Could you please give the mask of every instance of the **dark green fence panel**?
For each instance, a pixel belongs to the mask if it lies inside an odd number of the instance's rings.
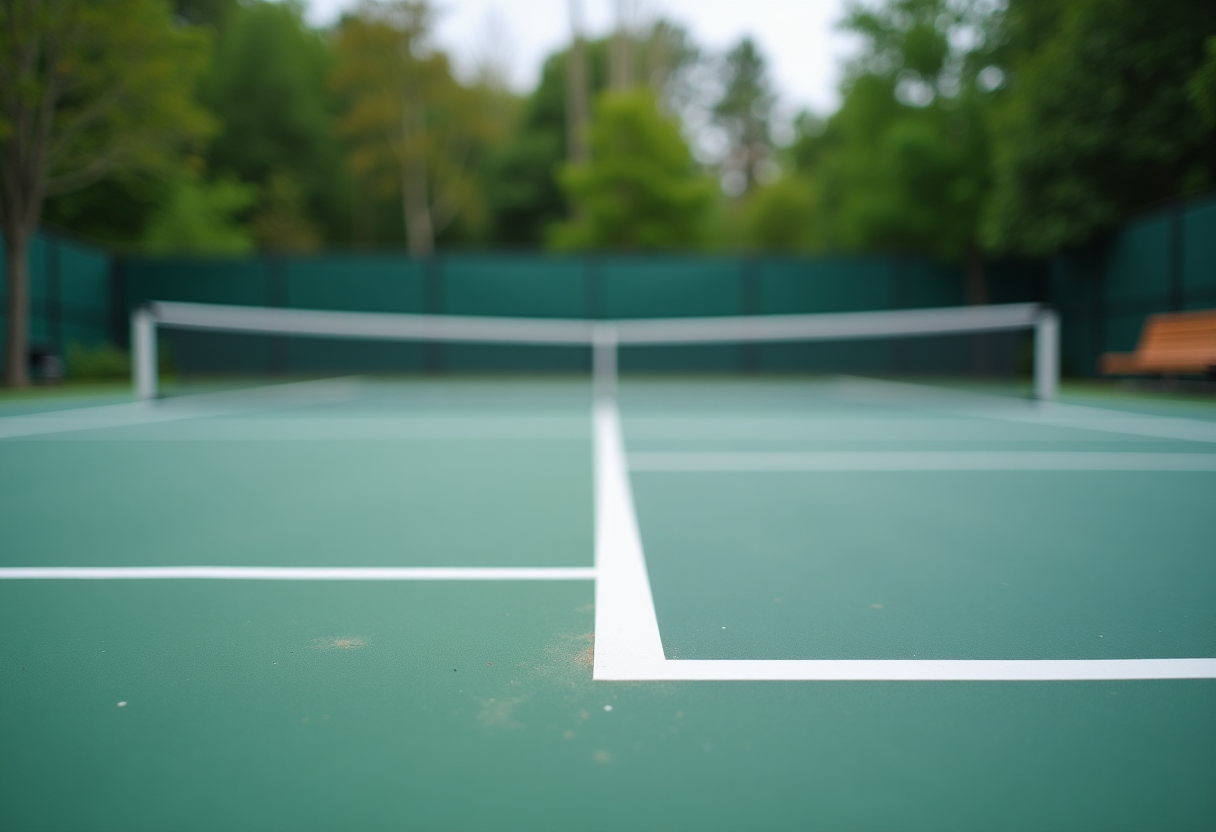
[[[129,308],[154,300],[244,305],[277,306],[283,305],[281,298],[277,296],[271,277],[271,258],[167,258],[124,258],[121,274],[126,304]]]
[[[403,255],[321,255],[313,257],[281,258],[271,264],[271,278],[283,281],[283,305],[294,308],[403,313],[426,313],[425,271],[422,264]],[[283,339],[281,361],[288,370],[295,372],[418,372],[425,367],[426,353],[424,345],[412,343],[305,338]]]
[[[285,288],[284,305],[295,308],[406,313],[424,313],[424,269],[420,263],[405,256],[322,255],[314,257],[282,258],[277,267],[282,269]]]
[[[694,317],[739,315],[744,312],[746,260],[737,257],[643,256],[602,257],[596,264],[602,293],[602,315],[608,318]],[[740,370],[743,362],[743,347],[733,344],[704,346],[634,347],[621,350],[620,367],[627,371],[696,371],[723,372]]]
[[[47,318],[55,314],[58,306],[59,331],[52,341],[60,351],[65,345],[75,343],[85,346],[93,346],[111,341],[113,326],[113,298],[111,274],[111,257],[104,250],[74,243],[54,237],[44,237],[43,242],[48,258],[53,258],[47,270],[48,276],[58,272],[57,303],[53,294],[48,296]]]
[[[891,308],[895,278],[900,258],[879,257],[867,258],[847,258],[825,257],[799,260],[764,260],[759,265],[761,287],[759,314],[776,314],[842,312]]]
[[[1183,309],[1201,309],[1216,308],[1216,197],[1189,205],[1182,223],[1182,272],[1181,277]]]
[[[30,293],[29,344],[31,352],[64,356],[71,345],[89,348],[112,342],[114,306],[112,302],[110,267],[111,256],[105,251],[57,233],[38,234],[31,242],[29,258]],[[2,308],[7,289],[3,260],[0,258],[0,308]],[[0,314],[0,338],[4,338],[5,322]],[[0,255],[4,248],[0,242]]]
[[[457,315],[559,318],[587,317],[591,307],[588,290],[588,270],[582,258],[556,258],[539,255],[447,255],[432,261],[433,279],[440,288],[438,312]],[[446,344],[431,346],[432,361],[454,371],[553,370],[580,372],[589,369],[589,349],[508,345]]]

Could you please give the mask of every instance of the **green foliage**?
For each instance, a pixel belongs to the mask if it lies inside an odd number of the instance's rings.
[[[546,59],[538,86],[524,103],[522,115],[510,135],[487,155],[483,171],[483,180],[489,216],[489,237],[495,241],[516,244],[542,244],[549,226],[566,217],[568,209],[566,198],[557,180],[557,172],[568,157],[566,113],[567,102],[566,79],[567,51],[561,51]],[[606,87],[607,41],[586,43],[589,89],[594,96]]]
[[[746,204],[744,215],[745,244],[749,247],[770,251],[803,252],[816,250],[822,246],[823,225],[815,182],[799,175],[789,175],[757,188]]]
[[[303,193],[290,174],[285,171],[276,171],[271,175],[258,210],[251,220],[250,227],[253,236],[260,247],[276,251],[289,252],[304,252],[318,249],[320,241],[319,232],[307,216]]]
[[[249,252],[255,244],[250,233],[236,218],[256,200],[256,191],[251,187],[226,177],[210,183],[197,177],[182,177],[174,182],[168,202],[152,221],[145,233],[142,248],[152,253],[180,253],[237,255]]]
[[[1190,96],[1201,116],[1209,126],[1216,127],[1216,34],[1206,40],[1205,49],[1206,57],[1204,62],[1196,72],[1189,85]]]
[[[102,380],[107,379],[129,379],[131,375],[131,363],[129,354],[110,344],[100,344],[88,347],[72,342],[67,348],[66,363],[67,377],[74,379]]]
[[[336,42],[336,62],[332,83],[346,103],[337,124],[339,132],[349,145],[348,162],[355,175],[382,195],[399,194],[411,254],[430,255],[436,235],[453,222],[458,214],[479,210],[480,192],[472,172],[487,143],[497,138],[497,127],[482,91],[459,84],[446,55],[432,46],[435,10],[424,0],[363,1],[342,23]]]
[[[566,165],[558,178],[573,207],[574,218],[551,227],[549,245],[558,250],[613,248],[628,250],[650,250],[694,247],[703,240],[705,215],[714,194],[714,185],[696,170],[677,123],[659,112],[653,95],[643,91],[604,94],[598,101],[590,131],[591,161],[584,165]]]
[[[8,159],[31,166],[22,179],[31,175],[40,180],[39,195],[52,196],[80,189],[121,168],[163,170],[173,166],[184,143],[198,140],[213,128],[211,121],[194,99],[194,87],[208,59],[209,41],[205,31],[174,25],[168,5],[160,0],[113,0],[103,4],[74,0],[54,6],[22,0],[0,6],[0,72],[6,91],[0,98],[0,149]],[[21,195],[5,191],[4,202],[11,210],[21,202]]]
[[[249,228],[260,247],[279,252],[311,252],[320,246],[321,235],[309,218],[304,205],[304,194],[287,170],[277,170],[271,175],[257,212],[250,221]]]
[[[937,0],[893,0],[879,7],[853,7],[845,25],[864,37],[864,48],[849,68],[843,104],[820,131],[805,133],[790,153],[798,172],[815,183],[822,226],[819,238],[826,247],[847,250],[903,250],[920,252],[947,259],[958,259],[974,249],[979,233],[979,217],[988,186],[989,156],[986,123],[991,95],[976,82],[993,50],[992,22],[977,10],[977,5]],[[969,43],[965,50],[951,43]]]
[[[1007,250],[1041,255],[1085,242],[1142,206],[1216,184],[1216,128],[1195,113],[1204,98],[1205,41],[1216,31],[1216,4],[1173,0],[1147,4],[1129,0],[1075,0],[1054,10],[1043,8],[1044,0],[1014,0],[1008,13],[1013,90],[995,118],[995,189],[987,214],[986,235],[991,244]]]
[[[223,125],[207,151],[208,170],[258,186],[265,200],[281,199],[285,180],[298,193],[298,224],[316,235],[318,224],[331,242],[350,238],[349,205],[350,186],[342,165],[342,153],[333,126],[337,103],[327,86],[334,62],[331,46],[324,35],[306,26],[302,3],[249,0],[230,13],[199,11],[226,21],[217,42],[214,61],[203,85],[202,99]],[[282,206],[261,205],[260,214],[282,212]]]

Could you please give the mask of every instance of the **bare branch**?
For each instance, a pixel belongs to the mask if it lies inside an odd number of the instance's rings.
[[[97,157],[78,170],[47,179],[43,194],[48,197],[70,192],[94,183],[103,178],[118,166],[130,147],[126,145],[115,145],[102,155]]]

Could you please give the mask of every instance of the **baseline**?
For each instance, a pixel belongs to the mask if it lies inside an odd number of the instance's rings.
[[[589,567],[262,567],[181,566],[177,567],[0,567],[0,580],[99,580],[166,579],[265,580],[290,581],[460,581],[595,580],[596,569]]]

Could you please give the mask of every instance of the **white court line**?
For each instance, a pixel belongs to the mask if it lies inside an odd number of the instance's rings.
[[[1114,437],[1073,432],[1043,431],[1036,426],[1016,427],[994,420],[924,414],[924,418],[905,418],[918,415],[903,410],[900,414],[849,418],[807,416],[798,418],[730,417],[693,415],[689,417],[630,417],[623,423],[627,443],[658,441],[683,444],[731,440],[770,444],[803,441],[826,442],[861,442],[883,445],[894,443],[930,443],[947,445],[965,442],[988,442],[1053,445],[1058,443],[1111,442]]]
[[[665,658],[633,503],[616,403],[605,398],[596,403],[594,414],[596,475],[596,609],[594,679],[600,681],[1066,681],[1216,678],[1216,658],[1087,660],[669,660]]]
[[[1168,416],[1157,416],[1102,408],[1045,401],[1026,400],[899,382],[842,376],[825,387],[831,397],[839,400],[899,408],[911,408],[933,412],[1042,425],[1197,442],[1216,443],[1216,422]]]
[[[92,430],[148,424],[277,408],[346,401],[356,397],[360,389],[358,380],[352,377],[288,383],[230,391],[191,395],[168,399],[73,409],[18,416],[0,417],[0,439],[61,432]]]
[[[634,452],[627,457],[632,471],[682,473],[705,472],[821,472],[974,471],[1159,471],[1216,472],[1216,454],[1091,452],[1007,452],[1001,451],[947,452],[917,451],[879,451],[875,452]]]
[[[1120,660],[670,660],[632,667],[630,674],[596,675],[596,680],[667,681],[1000,681],[1093,681],[1216,678],[1216,659],[1124,659]]]
[[[0,567],[0,579],[15,580],[30,579],[107,580],[130,579],[195,579],[305,581],[457,581],[594,580],[597,571],[589,567],[264,567],[181,566],[177,567]]]
[[[633,679],[639,667],[651,667],[663,664],[665,660],[630,488],[618,411],[614,400],[601,396],[594,405],[595,505],[595,564],[597,569],[593,679]]]
[[[306,441],[311,442],[445,440],[469,441],[514,439],[529,440],[587,439],[590,434],[587,419],[518,417],[484,418],[456,417],[446,418],[406,416],[396,417],[356,417],[338,418],[322,417],[197,419],[171,422],[160,427],[128,431],[88,431],[69,437],[75,441],[90,442],[128,441],[149,442],[171,441],[180,442],[246,442]]]

